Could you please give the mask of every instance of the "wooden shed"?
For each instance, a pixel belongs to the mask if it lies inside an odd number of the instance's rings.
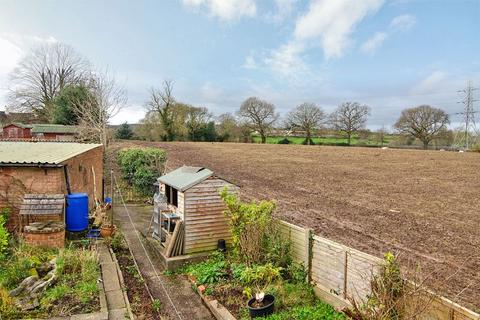
[[[224,215],[225,206],[219,193],[225,186],[232,192],[236,192],[237,186],[217,176],[208,168],[183,166],[163,176],[158,179],[160,195],[164,203],[156,206],[157,235],[166,249],[166,256],[175,256],[213,250],[217,248],[218,239],[225,239],[228,243],[230,236],[228,222]]]

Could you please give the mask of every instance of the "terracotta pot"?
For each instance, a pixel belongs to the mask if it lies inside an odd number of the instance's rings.
[[[110,237],[114,234],[116,230],[116,226],[114,225],[108,225],[104,226],[101,226],[100,231],[100,235],[104,238]]]

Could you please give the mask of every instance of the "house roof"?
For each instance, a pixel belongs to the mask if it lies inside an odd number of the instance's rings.
[[[3,127],[6,127],[12,125],[25,129],[28,128],[33,128],[33,125],[29,124],[26,124],[18,122],[12,122],[7,124]]]
[[[102,144],[87,144],[64,142],[22,142],[0,141],[0,165],[6,166],[33,165],[57,165],[73,157],[98,147]]]
[[[202,167],[197,167],[183,166],[169,173],[158,178],[158,182],[168,185],[182,192],[186,191],[188,189],[212,176],[213,176],[214,172],[210,170]]]
[[[64,125],[52,124],[37,124],[33,125],[33,129],[30,131],[33,133],[69,133],[73,134],[77,132],[77,127],[75,126]]]

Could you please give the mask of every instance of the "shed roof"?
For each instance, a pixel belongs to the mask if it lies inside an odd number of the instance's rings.
[[[12,122],[7,124],[3,127],[11,126],[11,125],[25,129],[30,128],[30,129],[33,128],[33,125],[29,124],[26,124],[18,122]]]
[[[200,167],[183,166],[169,173],[158,178],[159,182],[170,186],[182,192],[186,191],[188,189],[212,176],[213,176],[214,172],[206,168]]]
[[[21,165],[57,165],[73,157],[98,147],[102,144],[87,144],[63,142],[24,142],[0,141],[0,165],[8,165],[12,166]]]
[[[33,133],[69,133],[73,134],[77,132],[77,127],[75,126],[66,125],[50,124],[37,124],[33,125],[33,129],[30,131]]]

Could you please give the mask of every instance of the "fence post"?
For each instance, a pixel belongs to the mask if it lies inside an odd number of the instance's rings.
[[[348,296],[347,296],[348,278],[348,252],[346,249],[344,259],[344,276],[343,297],[346,301]]]
[[[313,251],[312,253],[313,245],[313,230],[309,228],[305,228],[305,230],[306,256],[305,266],[307,273],[307,283],[311,284],[312,274],[312,261]]]

